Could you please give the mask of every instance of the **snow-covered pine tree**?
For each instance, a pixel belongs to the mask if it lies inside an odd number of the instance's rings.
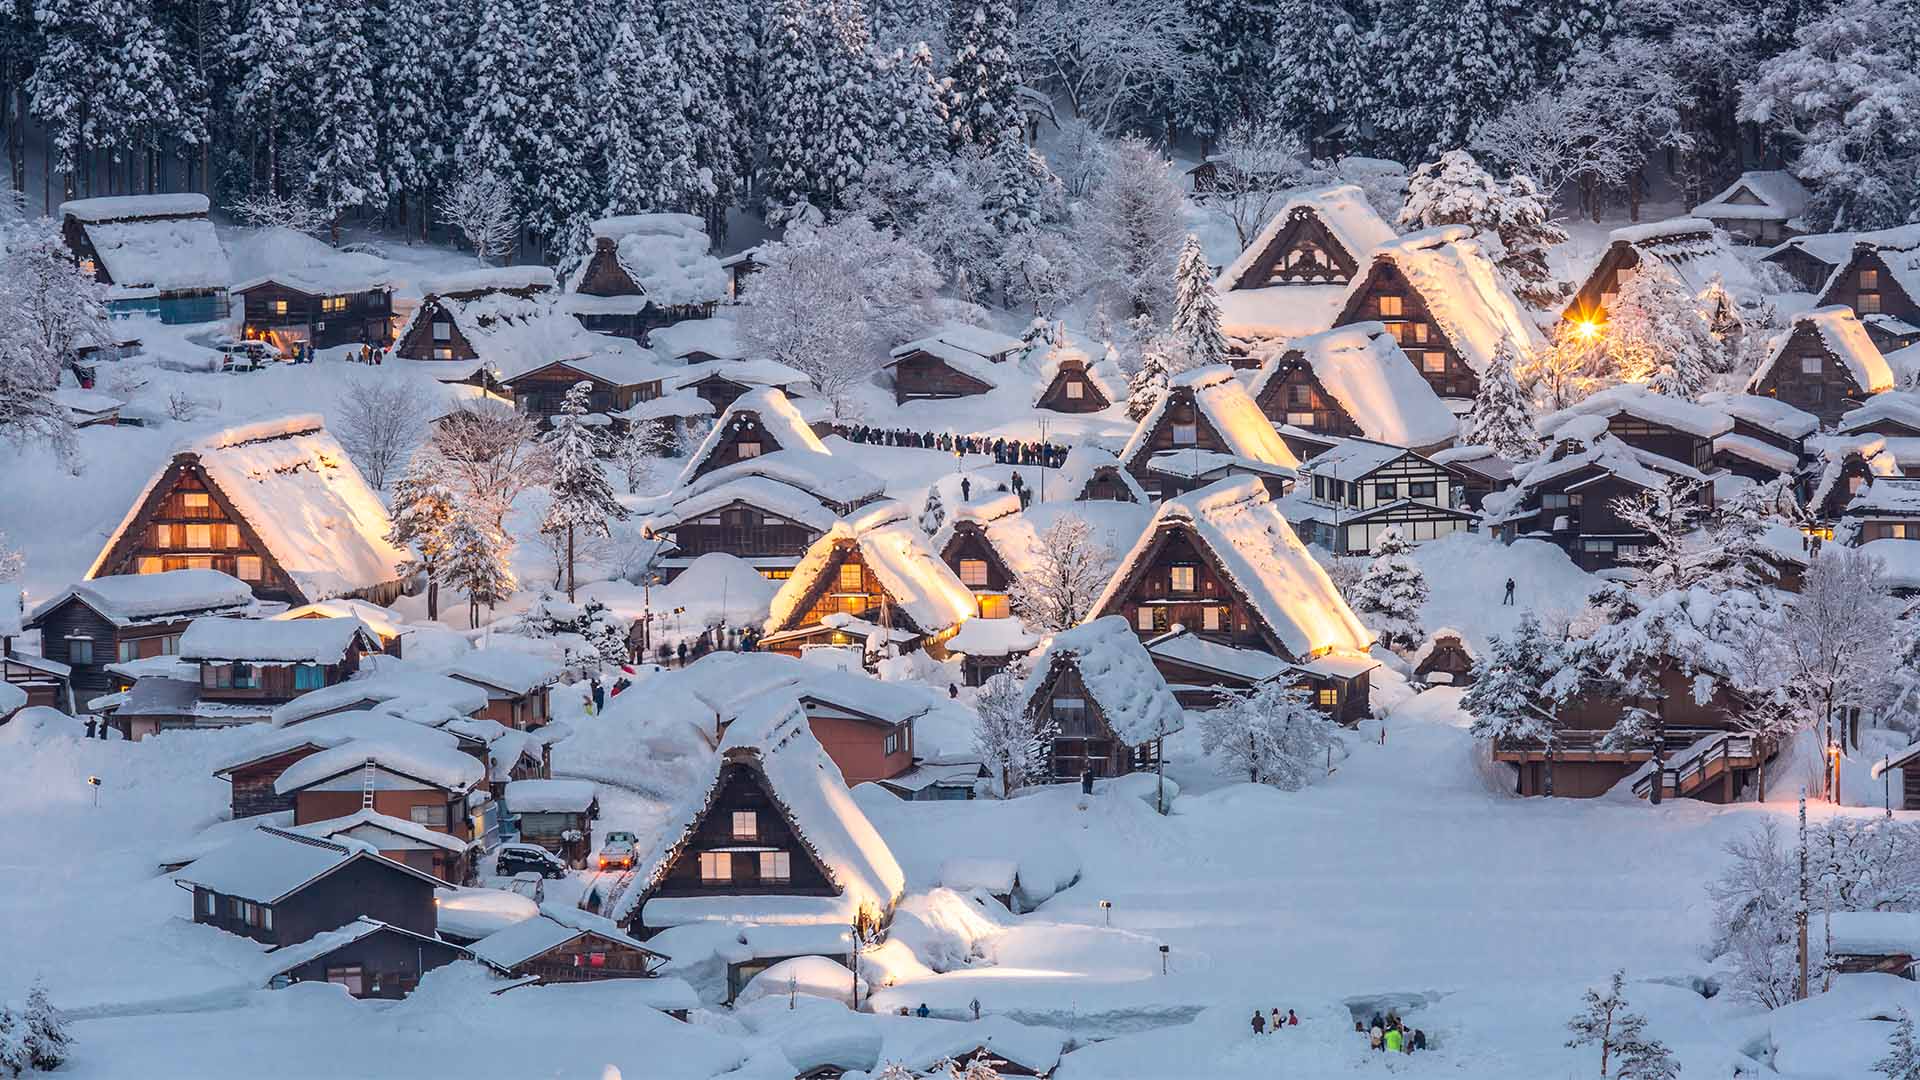
[[[25,558],[22,552],[10,546],[5,532],[0,530],[0,583],[16,580],[25,567]]]
[[[532,16],[530,0],[476,0],[478,19],[472,47],[461,59],[461,84],[467,96],[461,108],[466,120],[459,138],[456,158],[462,171],[469,173],[490,172],[508,182],[515,203],[524,210],[533,204],[528,181],[530,131],[523,121],[532,108],[527,89],[528,66],[532,61],[528,38]]]
[[[575,0],[532,0],[533,23],[527,30],[531,62],[522,78],[529,111],[521,118],[527,129],[521,144],[526,157],[526,222],[550,256],[572,261],[582,258],[587,247],[589,224],[601,211],[602,196],[592,153],[592,140],[582,136],[593,129],[594,102],[589,100],[607,49],[590,11],[582,12]],[[646,69],[631,69],[621,74],[638,80]],[[674,112],[676,99],[669,98],[664,104]]]
[[[1190,367],[1227,363],[1227,341],[1222,329],[1220,306],[1213,287],[1213,274],[1196,235],[1189,233],[1182,247],[1176,264],[1174,307],[1169,331],[1185,345]]]
[[[1614,377],[1631,382],[1646,382],[1656,393],[1690,400],[1709,387],[1720,348],[1689,291],[1670,267],[1654,259],[1643,259],[1638,271],[1619,286],[1601,336]]]
[[[948,157],[951,127],[944,95],[935,72],[931,51],[923,40],[902,52],[896,52],[889,65],[884,85],[888,103],[883,112],[884,123],[881,138],[886,150],[880,158],[907,170],[921,169]]]
[[[1403,654],[1419,646],[1426,636],[1418,616],[1431,591],[1422,571],[1412,557],[1413,545],[1405,540],[1397,527],[1388,527],[1374,545],[1374,558],[1348,598],[1350,606],[1362,621],[1377,632],[1380,644]]]
[[[190,145],[205,138],[205,129],[181,94],[182,79],[192,71],[172,51],[172,40],[155,19],[153,4],[141,0],[102,0],[109,13],[108,29],[113,43],[112,65],[103,88],[105,93],[94,120],[110,145],[121,149],[137,160],[175,140]],[[155,179],[149,168],[144,182],[151,187]]]
[[[414,552],[415,557],[395,569],[403,575],[425,574],[428,582],[427,604],[429,621],[438,618],[438,568],[446,553],[450,531],[459,513],[457,495],[439,479],[440,461],[430,452],[416,452],[414,459],[393,489],[391,512],[392,527],[386,538],[389,544]]]
[[[812,0],[776,0],[765,18],[757,127],[766,134],[760,184],[771,210],[790,207],[815,198],[824,181],[819,149],[820,133],[827,119],[823,110],[827,77],[820,25],[824,22]]]
[[[614,456],[623,473],[629,494],[637,494],[640,487],[662,460],[677,455],[681,441],[667,421],[643,421],[630,423],[624,433],[616,437]]]
[[[248,0],[230,48],[233,68],[240,73],[234,88],[232,110],[242,132],[252,140],[261,157],[253,177],[268,194],[282,194],[288,190],[282,179],[287,163],[283,160],[285,127],[310,67],[312,43],[303,25],[304,17],[300,0]]]
[[[1248,781],[1296,791],[1324,773],[1324,762],[1334,738],[1332,720],[1313,706],[1307,692],[1282,680],[1270,680],[1250,689],[1236,692],[1215,708],[1201,715],[1201,732],[1209,751],[1229,775],[1245,775]]]
[[[32,1069],[50,1072],[60,1067],[70,1055],[72,1043],[65,1016],[50,1001],[42,978],[37,977],[29,992],[23,1017],[24,1041]]]
[[[560,412],[550,418],[551,428],[540,441],[552,466],[550,486],[552,498],[540,528],[543,533],[558,534],[564,532],[566,539],[566,584],[569,603],[574,600],[576,583],[575,532],[604,537],[610,534],[612,522],[625,520],[630,514],[613,493],[598,459],[602,441],[593,427],[587,422],[592,384],[584,380],[567,390]]]
[[[708,211],[713,208],[703,201],[715,194],[696,168],[692,130],[688,123],[687,92],[675,60],[660,37],[646,5],[638,5],[633,17],[616,28],[611,55],[601,75],[600,124],[606,179],[601,205],[607,215],[662,211]]]
[[[929,487],[928,491],[918,518],[918,523],[922,531],[930,536],[938,533],[945,523],[947,515],[937,484]]]
[[[1017,36],[1018,10],[1014,0],[953,0],[946,36],[952,58],[948,70],[950,113],[958,146],[991,142],[1011,126],[1024,122],[1019,109],[1019,75],[1017,65]]]
[[[1612,370],[1604,337],[1599,327],[1564,318],[1555,327],[1547,349],[1538,352],[1523,372],[1516,372],[1541,410],[1556,411],[1576,403],[1602,387],[1618,381]]]
[[[439,583],[468,596],[470,628],[479,628],[479,610],[511,595],[518,584],[510,568],[512,541],[507,535],[464,505],[447,533],[446,555],[439,569]]]
[[[953,1074],[956,1080],[1000,1080],[1001,1075],[985,1051],[977,1052],[962,1068],[955,1064]]]
[[[1644,1033],[1645,1020],[1636,1014],[1629,1014],[1621,1024],[1622,1029],[1617,1049],[1620,1066],[1615,1080],[1677,1080],[1681,1071],[1679,1064],[1670,1051],[1661,1041]]]
[[[365,0],[310,0],[305,22],[313,41],[312,63],[305,89],[309,97],[304,125],[308,142],[307,200],[328,214],[334,241],[338,242],[340,214],[357,207],[377,211],[385,207],[387,195],[377,150],[373,77],[375,53],[368,40],[368,10]]]
[[[919,1080],[912,1071],[900,1061],[889,1061],[874,1076],[873,1080]]]
[[[1510,631],[1490,637],[1485,655],[1478,658],[1473,668],[1474,680],[1461,700],[1461,707],[1474,718],[1469,732],[1475,737],[1497,742],[1510,739],[1541,743],[1547,750],[1545,795],[1553,795],[1552,752],[1558,742],[1558,717],[1569,695],[1576,689],[1577,670],[1568,660],[1561,640],[1546,631],[1537,615],[1531,610],[1523,611]]]
[[[1366,83],[1360,74],[1367,55],[1366,37],[1346,7],[1336,0],[1275,0],[1270,17],[1274,44],[1265,70],[1273,120],[1289,129],[1310,136],[1327,131],[1366,105],[1361,92]]]
[[[1878,1060],[1873,1070],[1890,1080],[1920,1080],[1920,1043],[1916,1042],[1912,1017],[1904,1007],[1897,1010],[1897,1018],[1893,1031],[1888,1035],[1889,1049],[1887,1055]]]
[[[729,84],[736,62],[732,52],[733,22],[742,16],[738,0],[663,0],[658,4],[660,37],[688,104],[670,117],[684,124],[691,157],[689,172],[662,185],[672,191],[685,186],[684,206],[704,219],[709,234],[717,241],[725,237],[726,211],[744,195],[744,180],[736,147],[751,117],[740,113]],[[669,133],[662,142],[677,147],[678,133]],[[671,152],[666,155],[671,162],[677,155]]]
[[[113,46],[109,35],[110,0],[47,0],[32,8],[41,38],[38,55],[26,85],[31,113],[45,125],[55,154],[51,167],[67,175],[67,193],[74,193],[72,175],[92,145],[92,118],[103,97],[99,84],[102,71],[111,71]]]
[[[1482,373],[1478,391],[1471,407],[1461,421],[1459,443],[1464,446],[1487,446],[1501,459],[1514,463],[1530,460],[1539,453],[1539,442],[1535,434],[1531,406],[1513,371],[1519,358],[1512,337],[1503,337],[1486,371]]]
[[[991,216],[995,228],[1003,239],[1030,232],[1064,216],[1064,195],[1060,184],[1038,152],[1028,145],[1018,126],[1006,130],[992,146],[989,158],[991,181],[984,192],[984,207]]]
[[[1171,377],[1180,365],[1173,342],[1165,335],[1155,335],[1143,345],[1139,366],[1129,378],[1128,387],[1127,413],[1130,420],[1139,421],[1152,411],[1169,389]]]
[[[859,182],[879,142],[884,96],[881,92],[882,68],[872,46],[863,0],[824,0],[829,26],[824,45],[826,91],[821,110],[826,121],[821,144],[822,183],[816,205],[828,210],[844,208],[848,194]]]
[[[0,1077],[15,1077],[28,1072],[33,1068],[31,1050],[28,1045],[26,1029],[22,1019],[4,1004],[0,1002]]]
[[[1114,573],[1116,554],[1095,535],[1084,518],[1065,513],[1041,532],[1029,564],[1017,575],[1010,594],[1010,606],[1026,626],[1037,632],[1059,632],[1080,624],[1092,613],[1092,608]]]
[[[911,53],[915,45],[932,43],[940,40],[952,5],[942,0],[873,0],[868,4],[875,43],[888,52],[903,50]]]
[[[1624,1022],[1629,1016],[1623,990],[1624,970],[1616,970],[1611,976],[1608,991],[1604,994],[1591,987],[1585,991],[1583,1010],[1568,1021],[1567,1027],[1573,1035],[1565,1044],[1569,1049],[1598,1043],[1601,1053],[1600,1074],[1607,1075],[1609,1060],[1624,1036]]]
[[[1481,235],[1504,280],[1520,300],[1535,307],[1545,308],[1565,295],[1566,285],[1554,279],[1545,257],[1549,246],[1567,241],[1567,233],[1548,218],[1550,208],[1531,177],[1513,176],[1502,185],[1465,150],[1449,150],[1436,160],[1419,166],[1409,179],[1407,198],[1398,220],[1402,228],[1421,229],[1454,224],[1469,226]]]
[[[420,63],[421,49],[444,46],[451,38],[446,24],[453,16],[453,5],[444,0],[386,0],[379,13],[380,26],[372,41],[375,52],[375,80],[381,91],[375,107],[380,142],[378,160],[389,201],[404,222],[409,199],[415,203],[414,224],[424,238],[428,226],[427,195],[440,179],[446,163],[442,149],[451,130],[448,108],[452,89],[449,74],[442,65]]]
[[[1532,89],[1530,45],[1526,35],[1528,5],[1519,0],[1388,0],[1380,5],[1374,37],[1375,53],[1386,76],[1376,111],[1381,138],[1404,161],[1438,150],[1464,145],[1475,129],[1513,100]],[[1405,64],[1397,58],[1422,56],[1423,63]]]

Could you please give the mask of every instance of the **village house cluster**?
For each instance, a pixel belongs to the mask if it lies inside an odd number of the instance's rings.
[[[650,672],[652,612],[620,621],[658,729],[699,774],[651,837],[610,829],[602,786],[554,768],[570,713],[607,674],[522,637],[476,634],[449,651],[442,631],[389,607],[419,587],[386,505],[318,415],[296,414],[193,437],[157,462],[81,580],[50,596],[0,596],[0,715],[49,706],[130,741],[180,729],[241,728],[254,734],[214,775],[231,786],[231,818],[164,862],[195,922],[262,943],[261,985],[324,979],[359,997],[405,996],[431,968],[472,959],[513,985],[619,979],[647,985],[650,1005],[673,1015],[814,976],[822,956],[859,970],[907,894],[907,876],[851,788],[869,783],[904,800],[969,799],[1000,781],[980,755],[924,753],[916,732],[966,706],[961,691],[1015,670],[1021,710],[1041,739],[1037,777],[1086,789],[1164,767],[1167,740],[1236,695],[1284,685],[1338,725],[1367,722],[1382,650],[1325,561],[1467,533],[1554,544],[1580,569],[1607,573],[1651,538],[1620,515],[1621,499],[1681,489],[1708,505],[1747,486],[1780,482],[1804,518],[1763,538],[1787,590],[1824,542],[1876,553],[1897,590],[1920,593],[1920,392],[1920,226],[1842,236],[1790,235],[1791,191],[1773,174],[1751,174],[1686,217],[1619,229],[1548,331],[1515,296],[1471,230],[1451,225],[1400,235],[1352,184],[1294,194],[1213,281],[1227,361],[1174,373],[1123,438],[1032,438],[898,423],[907,445],[954,459],[922,505],[909,505],[844,448],[895,426],[883,416],[854,432],[801,372],[744,348],[726,309],[751,287],[752,255],[721,259],[697,217],[649,213],[594,222],[588,256],[565,282],[543,267],[490,267],[428,280],[402,312],[387,263],[281,229],[222,248],[200,195],[126,196],[65,203],[62,235],[118,311],[181,326],[238,316],[240,337],[291,359],[351,345],[397,370],[426,372],[472,401],[550,421],[581,386],[595,425],[701,434],[663,495],[628,500],[656,553],[646,587],[666,587],[713,555],[738,560],[770,585],[766,615],[731,650]],[[1816,298],[1786,319],[1744,391],[1684,400],[1633,383],[1605,389],[1537,419],[1525,454],[1464,442],[1461,421],[1488,381],[1561,335],[1603,336],[1623,285],[1656,270],[1741,312],[1770,302],[1772,272]],[[1632,702],[1590,693],[1567,708],[1555,746],[1503,739],[1492,750],[1524,795],[1597,796],[1660,755],[1639,794],[1731,802],[1771,750],[1763,738],[1734,735],[1725,700],[1695,700],[1680,669],[1662,668],[1671,706],[1656,744],[1603,740]],[[1044,320],[1019,336],[955,322],[898,343],[880,374],[900,408],[994,395],[1048,421],[1123,412],[1130,380],[1106,344]],[[993,1018],[970,1025],[936,1021],[786,1048],[797,1079],[818,1080],[896,1060],[917,1074],[984,1056],[1004,1075],[1047,1076],[1070,1041],[1064,1032]],[[1056,524],[1086,521],[1115,558],[1071,624],[1045,628],[1020,617],[1019,590],[1051,569]],[[1416,684],[1468,686],[1482,661],[1467,633],[1437,628],[1403,655]],[[1054,891],[1008,859],[955,858],[942,874],[1018,910]],[[939,683],[869,674],[902,661],[957,662]],[[1734,243],[1774,245],[1755,262]]]

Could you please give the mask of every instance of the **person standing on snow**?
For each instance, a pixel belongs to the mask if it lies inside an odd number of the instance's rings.
[[[1278,1033],[1285,1025],[1285,1021],[1277,1007],[1272,1010],[1270,1023],[1270,1027],[1273,1032]]]
[[[1383,1047],[1383,1029],[1377,1016],[1368,1033],[1370,1048],[1377,1051]]]
[[[1516,584],[1514,579],[1510,577],[1505,581],[1505,588],[1502,602],[1503,606],[1512,606],[1515,601],[1515,592]]]
[[[1257,1009],[1252,1013],[1251,1024],[1253,1034],[1257,1037],[1265,1033],[1265,1019],[1263,1014]]]
[[[591,681],[591,689],[594,701],[594,711],[597,716],[603,712],[606,698],[605,687],[597,676]]]
[[[1290,1009],[1287,1012],[1287,1021],[1289,1026],[1298,1026],[1299,1022],[1294,1010]]]
[[[1390,1053],[1402,1053],[1403,1036],[1397,1027],[1387,1028],[1384,1035],[1385,1043],[1385,1050]]]

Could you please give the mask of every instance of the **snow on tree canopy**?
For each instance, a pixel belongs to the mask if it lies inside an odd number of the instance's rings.
[[[1762,384],[1789,348],[1797,332],[1804,328],[1811,328],[1831,352],[1847,369],[1854,382],[1865,393],[1876,394],[1891,389],[1895,383],[1893,371],[1852,308],[1844,305],[1830,305],[1796,315],[1787,332],[1779,336],[1775,347],[1756,370],[1748,383],[1749,390]]]
[[[1734,182],[1691,210],[1692,217],[1707,219],[1769,220],[1790,223],[1805,212],[1811,199],[1810,191],[1796,178],[1785,170],[1746,171]]]
[[[361,791],[361,772],[371,762],[377,771],[393,773],[406,780],[423,782],[456,794],[471,791],[487,779],[486,767],[472,755],[452,747],[435,745],[412,738],[367,737],[355,739],[308,756],[288,767],[275,781],[275,792],[282,795],[349,774],[345,790]]]
[[[1317,379],[1370,439],[1405,447],[1424,447],[1447,441],[1455,434],[1457,421],[1383,324],[1366,321],[1295,339],[1286,351],[1268,359],[1255,378],[1249,394],[1258,402],[1284,360],[1297,357],[1308,365]]]
[[[73,219],[82,229],[113,284],[110,296],[123,297],[140,293],[202,289],[226,289],[233,277],[228,258],[208,217],[208,199],[202,194],[179,194],[106,197],[62,202],[58,216]]]
[[[706,790],[696,791],[667,816],[653,850],[640,863],[633,887],[624,892],[611,915],[617,921],[628,922],[637,911],[648,928],[703,922],[846,926],[866,907],[884,916],[902,895],[906,879],[892,852],[855,801],[841,773],[813,735],[804,707],[792,693],[765,696],[732,716],[719,745],[714,778]],[[824,869],[835,892],[831,896],[765,895],[694,897],[653,897],[649,896],[712,805],[724,763],[743,765],[763,778],[777,809],[786,819],[796,837]]]
[[[184,661],[214,661],[229,660],[268,663],[305,663],[336,664],[343,661],[348,651],[356,646],[377,652],[378,638],[356,618],[329,618],[280,621],[217,617],[192,620],[180,638],[177,655]]]
[[[1546,346],[1544,336],[1506,284],[1469,226],[1451,225],[1414,232],[1382,246],[1375,253],[1375,259],[1389,261],[1407,278],[1443,334],[1473,371],[1484,372],[1504,338],[1511,337],[1524,360]],[[1358,275],[1348,294],[1349,305],[1369,275]]]
[[[231,253],[232,291],[243,291],[272,281],[310,295],[333,295],[391,289],[397,281],[387,261],[369,254],[339,250],[314,237],[282,226],[253,230],[234,242]]]
[[[554,779],[527,779],[508,782],[502,796],[509,813],[587,813],[597,800],[597,786],[593,781]]]
[[[1685,433],[1708,439],[1727,433],[1733,426],[1732,418],[1725,412],[1654,392],[1644,385],[1622,384],[1596,393],[1571,406],[1541,418],[1535,427],[1543,439],[1554,439],[1568,422],[1580,417],[1610,417],[1624,415],[1653,424],[1670,427]]]
[[[392,527],[385,507],[335,438],[323,428],[319,415],[303,414],[231,428],[182,447],[174,456],[193,456],[242,521],[259,537],[267,552],[291,578],[306,603],[357,593],[397,578],[396,566],[410,559],[407,552],[385,541]],[[172,462],[162,464],[105,543],[86,576],[93,579]]]
[[[37,620],[71,598],[76,598],[103,617],[121,627],[163,618],[169,621],[187,615],[244,614],[256,604],[250,586],[229,574],[209,569],[183,569],[143,575],[117,575],[99,578],[73,585],[37,607],[32,617]]]
[[[1127,744],[1135,746],[1183,729],[1186,715],[1145,647],[1123,616],[1111,615],[1092,620],[1055,635],[1033,665],[1022,687],[1022,700],[1031,701],[1041,690],[1057,658],[1069,658],[1079,671],[1083,685],[1099,707],[1111,731]]]
[[[1137,565],[1145,558],[1161,529],[1189,529],[1204,557],[1209,554],[1232,587],[1238,590],[1281,647],[1296,661],[1327,652],[1365,654],[1375,636],[1360,623],[1324,569],[1306,549],[1258,479],[1228,479],[1162,503],[1150,526],[1122,561],[1112,583],[1092,608],[1098,612],[1118,603]]]
[[[1171,403],[1189,396],[1205,420],[1226,444],[1227,452],[1253,461],[1293,469],[1301,464],[1230,367],[1213,365],[1178,374],[1170,380],[1168,392],[1160,396],[1153,409],[1144,416],[1120,455],[1121,461],[1132,462],[1144,450]]]
[[[718,302],[727,298],[728,274],[711,251],[711,241],[700,218],[688,214],[654,213],[605,218],[592,222],[592,237],[614,241],[616,260],[647,300],[659,306],[693,305]],[[570,293],[576,292],[588,264],[584,263],[567,286]]]

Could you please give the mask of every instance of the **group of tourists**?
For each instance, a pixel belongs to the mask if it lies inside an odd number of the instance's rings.
[[[1027,465],[1050,468],[1061,467],[1068,452],[1068,447],[1055,444],[973,435],[913,431],[906,429],[886,429],[863,425],[854,425],[839,429],[842,436],[852,443],[934,450],[967,454],[991,455],[997,465]]]
[[[1372,1017],[1370,1026],[1355,1021],[1355,1032],[1366,1035],[1371,1049],[1391,1053],[1411,1053],[1417,1050],[1427,1050],[1427,1040],[1423,1030],[1408,1028],[1396,1013],[1390,1011],[1384,1018],[1378,1012]]]
[[[1258,1008],[1253,1012],[1251,1024],[1253,1032],[1256,1036],[1271,1032],[1278,1033],[1283,1027],[1298,1026],[1299,1022],[1294,1010],[1290,1009],[1283,1012],[1277,1008],[1273,1008],[1270,1021]]]

